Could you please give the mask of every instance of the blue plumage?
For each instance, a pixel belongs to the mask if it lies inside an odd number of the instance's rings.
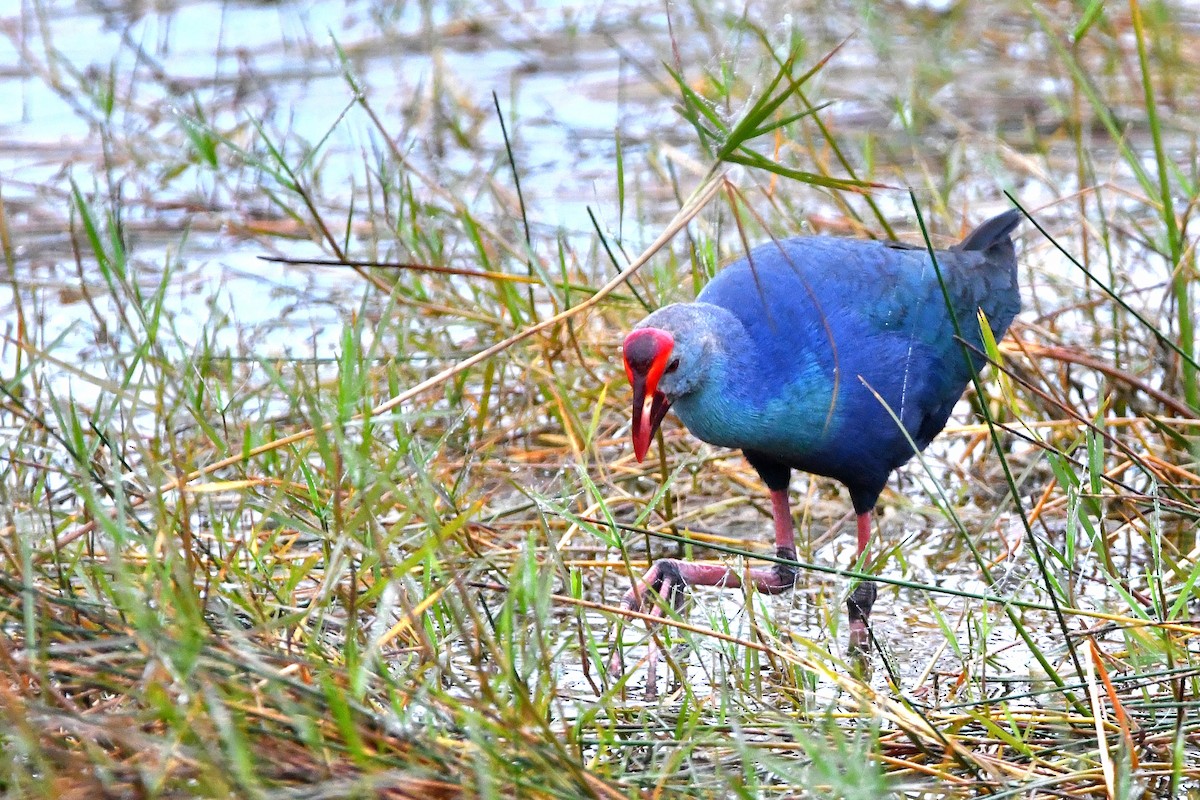
[[[704,441],[741,450],[771,490],[777,563],[745,572],[761,592],[790,590],[796,578],[794,535],[787,490],[792,468],[834,478],[848,487],[857,516],[857,558],[863,559],[871,534],[871,512],[891,472],[928,445],[942,428],[982,358],[967,355],[955,335],[954,318],[970,352],[983,350],[977,311],[983,310],[994,337],[1001,338],[1020,308],[1014,247],[1009,236],[1020,220],[1015,209],[985,222],[956,247],[936,253],[936,265],[926,250],[898,244],[819,237],[796,238],[764,244],[717,275],[692,303],[670,305],[651,314],[626,337],[623,348],[626,371],[633,388],[633,439],[635,456],[642,461],[667,410],[673,407],[691,432]],[[641,608],[648,588],[679,602],[679,588],[688,585],[739,586],[745,574],[725,567],[662,558],[634,585],[622,600],[625,608]],[[863,580],[848,596],[851,647],[863,648],[869,640],[868,620],[877,592],[873,582]],[[609,670],[620,671],[616,654]]]
[[[934,265],[926,250],[874,241],[803,237],[764,244],[719,273],[701,292],[696,303],[669,306],[649,316],[638,327],[655,327],[673,334],[676,352],[690,349],[690,341],[705,343],[704,377],[689,391],[673,395],[667,374],[658,385],[684,423],[699,439],[746,450],[756,467],[765,462],[835,478],[849,487],[857,512],[871,509],[891,472],[914,455],[913,443],[922,450],[942,428],[970,378],[970,369],[954,331]],[[963,336],[974,348],[983,349],[976,309],[982,308],[997,339],[1002,336],[1019,309],[1015,255],[1009,234],[1020,219],[1013,210],[988,223],[956,249],[936,253]],[[905,424],[906,437],[888,409]]]

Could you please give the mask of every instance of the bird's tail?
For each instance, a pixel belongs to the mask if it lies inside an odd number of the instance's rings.
[[[995,246],[1009,241],[1010,234],[1020,222],[1022,218],[1020,210],[1014,208],[984,222],[973,231],[960,243],[950,249],[958,251],[986,251]]]

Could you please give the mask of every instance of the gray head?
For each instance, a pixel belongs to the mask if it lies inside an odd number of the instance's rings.
[[[698,388],[708,376],[711,359],[719,348],[719,323],[739,324],[728,311],[706,303],[672,304],[653,313],[637,325],[624,341],[623,355],[626,372],[633,389],[633,441],[636,459],[642,462],[651,440],[672,402]],[[648,400],[650,404],[648,414],[645,406]]]

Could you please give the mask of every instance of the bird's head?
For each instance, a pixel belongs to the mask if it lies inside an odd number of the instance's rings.
[[[703,375],[708,342],[705,320],[698,318],[696,304],[680,304],[667,307],[650,316],[624,339],[623,357],[626,373],[633,389],[632,432],[635,456],[639,462],[643,460],[653,437],[674,400],[696,388]]]

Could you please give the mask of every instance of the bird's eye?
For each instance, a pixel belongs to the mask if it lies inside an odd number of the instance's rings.
[[[679,359],[677,358],[671,361],[668,365],[664,371],[664,374],[669,374],[674,372],[678,369],[679,365]]]

